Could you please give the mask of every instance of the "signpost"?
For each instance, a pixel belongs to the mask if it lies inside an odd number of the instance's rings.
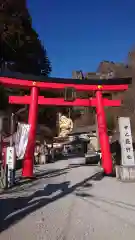
[[[133,148],[132,137],[131,131],[130,118],[126,117],[120,117],[118,121],[119,125],[120,138],[121,150],[121,166],[117,167],[116,172],[117,177],[120,179],[124,181],[135,181],[135,161]]]
[[[127,117],[120,117],[119,120],[120,139],[121,147],[121,152],[122,156],[121,163],[123,166],[130,166],[135,165],[134,153],[133,150],[132,137],[131,130],[130,119]]]
[[[12,147],[7,147],[6,154],[6,158],[7,174],[7,187],[10,187],[14,185],[14,181],[15,181],[14,177],[15,163],[15,149],[12,145]]]
[[[13,170],[15,167],[15,148],[13,147],[7,147],[6,160],[6,164],[7,162],[8,168],[9,170]]]

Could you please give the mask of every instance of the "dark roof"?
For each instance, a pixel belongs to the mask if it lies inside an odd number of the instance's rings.
[[[89,126],[81,126],[73,128],[72,132],[70,133],[71,135],[74,134],[72,135],[76,134],[83,133],[81,134],[86,133],[92,133],[90,132],[96,131],[97,128],[96,125],[91,125]]]
[[[59,83],[74,84],[91,85],[115,85],[130,84],[132,80],[132,78],[131,77],[123,78],[104,79],[85,79],[76,79],[68,78],[70,79],[62,78],[52,78],[46,77],[42,75],[38,76],[34,75],[26,75],[16,72],[2,72],[4,73],[0,73],[0,77],[16,78],[17,79],[27,80],[41,82]]]

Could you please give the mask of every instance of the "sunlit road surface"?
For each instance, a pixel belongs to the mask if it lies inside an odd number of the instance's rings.
[[[8,194],[0,195],[0,228],[1,232],[0,236],[0,240],[67,240],[128,240],[135,240],[135,183],[122,183],[113,178],[101,178],[101,174],[94,175],[99,169],[95,166],[85,166],[73,168],[67,168],[68,166],[67,161],[61,161],[56,163],[42,166],[37,169],[40,176],[36,181],[25,183],[12,190]]]

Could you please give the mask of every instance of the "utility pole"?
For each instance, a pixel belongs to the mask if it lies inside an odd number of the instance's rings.
[[[0,115],[0,188],[4,189],[6,186],[6,173],[3,162],[2,151],[2,138],[3,124],[3,117],[4,116]]]

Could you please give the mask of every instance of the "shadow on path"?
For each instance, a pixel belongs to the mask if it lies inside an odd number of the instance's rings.
[[[40,180],[44,178],[45,179],[47,179],[55,177],[66,174],[67,173],[68,173],[69,168],[65,167],[67,168],[59,169],[42,170],[38,170],[33,178],[26,178],[18,177],[15,185],[11,188],[3,190],[0,194],[0,195],[4,194],[8,194],[11,193],[25,191],[23,190],[29,189],[29,187],[33,186],[38,184],[38,180]]]
[[[79,166],[73,166],[67,167],[60,169],[54,169],[44,170],[40,170],[36,169],[36,172],[33,178],[26,178],[18,177],[16,181],[16,184],[11,188],[3,190],[0,194],[0,195],[4,194],[8,194],[11,193],[25,191],[23,190],[29,189],[30,186],[36,186],[38,182],[38,180],[51,178],[66,174],[69,170],[73,168],[78,168],[82,166],[77,165]]]
[[[47,205],[64,197],[69,194],[73,193],[77,188],[84,187],[92,187],[92,183],[87,183],[91,180],[101,180],[101,176],[103,177],[102,173],[97,173],[92,176],[88,178],[87,178],[80,182],[70,187],[70,185],[69,187],[70,182],[64,182],[57,184],[49,184],[42,190],[37,191],[31,195],[26,197],[9,198],[1,199],[0,202],[0,232],[4,231],[5,230],[10,226],[16,223],[20,220],[27,216],[29,214]]]

